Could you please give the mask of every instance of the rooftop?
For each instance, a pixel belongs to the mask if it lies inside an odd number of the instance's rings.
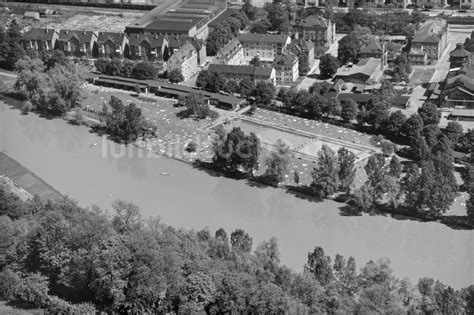
[[[167,36],[163,35],[158,35],[138,34],[131,34],[129,37],[129,42],[131,46],[137,46],[144,41],[148,42],[149,43],[151,47],[162,47]]]
[[[287,35],[271,34],[254,34],[247,33],[243,34],[240,34],[238,37],[239,41],[244,42],[252,42],[271,43],[279,43],[284,44],[288,41],[289,37]]]
[[[225,74],[245,75],[270,77],[274,68],[268,67],[258,67],[243,65],[230,65],[210,64],[208,70],[211,72],[217,72]]]
[[[300,25],[303,27],[311,28],[318,27],[323,28],[327,28],[330,24],[330,20],[327,19],[319,16],[313,15],[312,15],[303,20]]]
[[[123,33],[113,32],[100,32],[99,31],[97,40],[99,44],[102,43],[104,43],[109,40],[113,42],[114,43],[118,44],[123,42],[125,36],[127,36]]]
[[[230,56],[234,55],[234,51],[235,52],[242,46],[240,42],[237,38],[235,38],[227,44],[222,48],[221,49],[218,54],[223,56],[226,58],[230,57]]]
[[[439,42],[442,36],[447,30],[447,25],[446,20],[437,18],[435,19],[431,19],[422,24],[419,29],[415,34],[412,42],[431,43],[435,43]]]
[[[360,53],[372,54],[377,53],[382,53],[382,47],[379,40],[376,36],[370,36],[367,41],[368,42],[363,43],[360,50]]]
[[[290,67],[294,65],[294,63],[298,61],[298,57],[292,53],[287,53],[283,54],[280,54],[275,57],[273,65],[276,66],[290,66]]]
[[[372,76],[380,66],[380,59],[374,58],[365,58],[360,60],[357,64],[350,66],[345,66],[338,69],[336,73],[336,77],[346,77],[360,73],[368,76]]]
[[[464,48],[462,44],[458,43],[456,46],[456,48],[450,52],[450,56],[453,57],[457,57],[461,58],[470,56],[471,53]]]
[[[27,32],[23,35],[23,39],[28,41],[33,40],[43,40],[41,41],[48,40],[52,40],[52,39],[54,35],[55,31],[54,29],[48,29],[32,28],[31,30]]]
[[[73,38],[75,38],[81,43],[89,43],[95,35],[95,32],[89,31],[78,31],[64,30],[60,30],[58,40],[63,41],[68,41]]]
[[[194,45],[190,42],[187,42],[177,50],[170,58],[178,59],[181,62],[190,57],[195,50],[195,49]]]

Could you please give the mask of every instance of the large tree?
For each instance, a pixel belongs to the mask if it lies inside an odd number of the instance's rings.
[[[289,162],[289,157],[290,149],[288,145],[279,138],[275,144],[275,148],[270,153],[265,162],[266,168],[265,174],[275,185],[284,180],[284,176],[287,171]]]
[[[340,64],[337,58],[329,54],[324,54],[320,59],[319,67],[321,76],[323,79],[332,78],[340,66]]]
[[[325,255],[323,248],[317,246],[312,252],[308,253],[308,260],[306,266],[305,264],[305,269],[311,273],[318,280],[321,285],[325,286],[329,284],[334,278],[333,270],[331,264],[331,258]]]
[[[441,117],[441,113],[436,105],[430,102],[426,102],[418,109],[418,113],[423,121],[424,125],[435,124],[433,125],[438,125]]]
[[[355,169],[355,154],[344,147],[340,147],[337,153],[339,168],[338,176],[340,181],[340,185],[339,189],[344,192],[349,193],[351,186],[354,182],[356,170]]]
[[[349,123],[357,117],[357,114],[359,110],[358,105],[355,101],[351,99],[348,99],[342,102],[341,117],[344,121]]]
[[[318,153],[317,165],[312,172],[312,181],[311,186],[315,195],[319,197],[325,198],[334,194],[338,190],[339,186],[339,167],[337,157],[333,150],[326,145],[324,143]]]
[[[342,38],[339,42],[338,49],[338,58],[341,64],[345,64],[349,62],[355,62],[359,53],[361,46],[359,39],[353,34],[348,34]]]

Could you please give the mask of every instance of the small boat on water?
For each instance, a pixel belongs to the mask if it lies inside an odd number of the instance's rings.
[[[160,173],[160,175],[165,176],[169,176],[169,173],[165,172],[161,172],[163,173]]]

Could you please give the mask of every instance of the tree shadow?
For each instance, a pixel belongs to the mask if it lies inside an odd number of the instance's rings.
[[[350,204],[346,204],[340,207],[339,208],[339,214],[342,216],[362,216],[363,212],[356,206]]]
[[[311,187],[307,185],[286,185],[285,188],[286,189],[286,193],[298,198],[304,200],[312,202],[321,202],[325,199],[315,196],[313,191]]]

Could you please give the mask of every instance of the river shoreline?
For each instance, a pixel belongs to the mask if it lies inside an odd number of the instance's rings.
[[[240,176],[235,176],[235,174],[229,174],[219,169],[212,167],[212,163],[207,161],[203,161],[198,158],[189,158],[167,154],[147,147],[145,139],[139,139],[131,144],[139,149],[156,155],[161,156],[180,162],[185,163],[199,169],[204,169],[228,178],[241,180],[241,179],[261,185],[278,188],[288,192],[304,195],[317,201],[315,196],[309,193],[306,185],[273,185],[261,179],[261,176],[245,176],[245,174],[240,174]],[[382,205],[381,209],[378,209],[370,212],[371,215],[383,215],[398,216],[402,216],[409,219],[424,222],[436,222],[447,226],[454,229],[474,230],[474,221],[469,221],[466,216],[461,216],[449,215],[438,217],[430,216],[420,213],[412,213],[398,209],[392,209]],[[2,93],[3,101],[19,110],[20,104],[9,104],[8,101],[15,103],[21,102],[20,101]],[[351,209],[347,212],[353,215],[359,215],[363,212],[358,211],[346,200],[342,200],[341,206],[345,204]],[[62,118],[72,124],[76,121],[70,114]],[[96,121],[96,117],[89,117],[87,111],[84,111],[84,116]],[[89,128],[93,127],[89,124],[85,125]],[[32,112],[36,115],[39,113]],[[335,198],[340,201],[342,199]]]

